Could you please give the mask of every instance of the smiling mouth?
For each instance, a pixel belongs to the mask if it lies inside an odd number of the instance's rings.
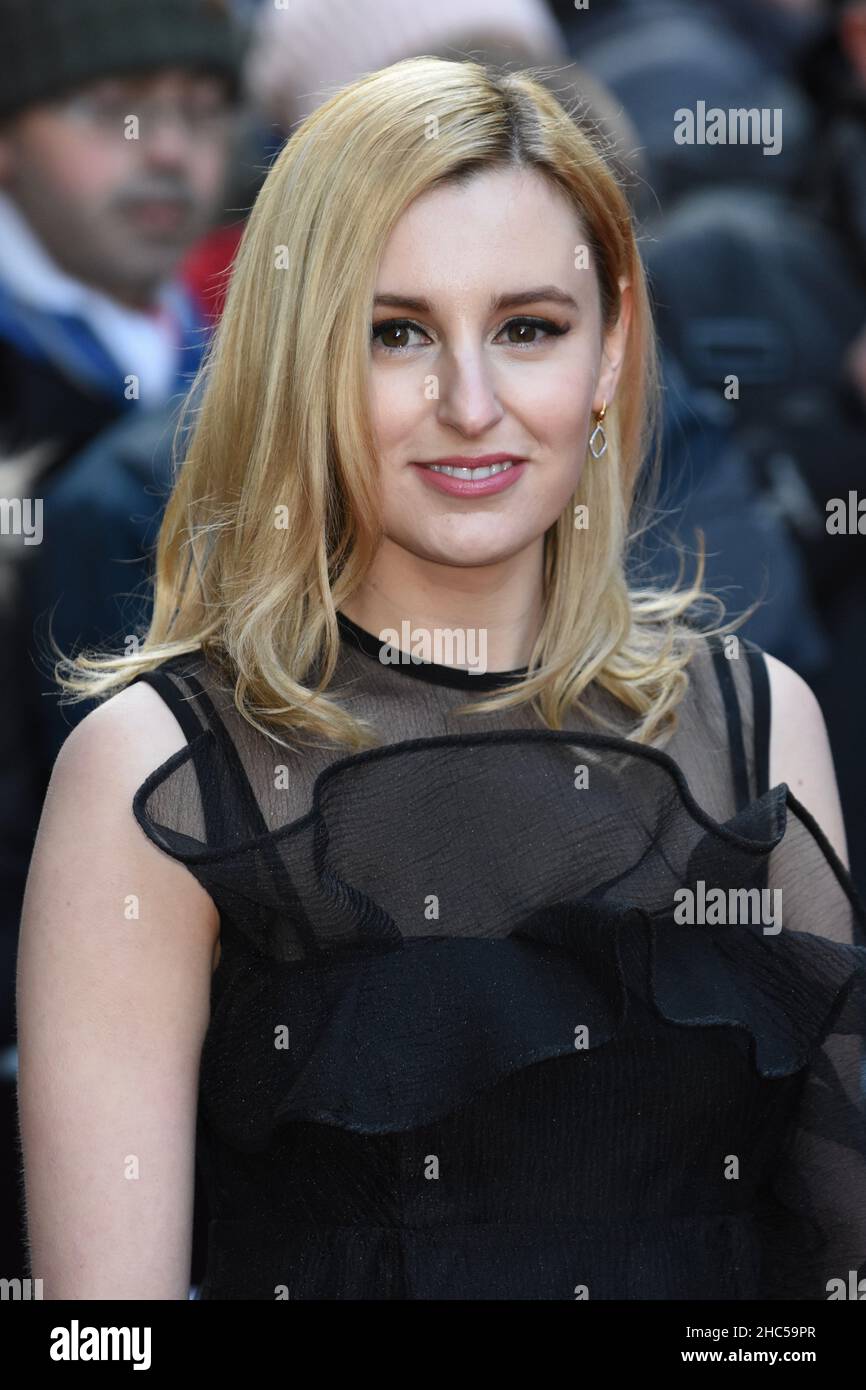
[[[422,465],[431,471],[460,479],[474,481],[481,481],[513,468],[513,461],[509,461],[480,467],[468,467],[432,464]]]

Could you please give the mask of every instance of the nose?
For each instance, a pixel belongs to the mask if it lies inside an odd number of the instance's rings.
[[[175,117],[167,118],[164,112],[158,115],[150,114],[141,124],[141,143],[147,162],[159,167],[185,165],[190,161],[192,151],[193,139],[188,126],[184,121]]]
[[[496,390],[492,369],[481,348],[470,347],[450,355],[440,368],[439,381],[438,418],[440,422],[453,428],[466,437],[480,437],[502,419],[504,412]]]

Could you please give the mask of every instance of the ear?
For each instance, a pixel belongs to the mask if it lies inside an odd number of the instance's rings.
[[[618,319],[605,335],[603,344],[599,375],[593,400],[593,410],[598,413],[606,401],[609,406],[614,399],[619,379],[631,322],[633,307],[633,293],[630,283],[624,279],[619,280],[620,297],[620,307]]]

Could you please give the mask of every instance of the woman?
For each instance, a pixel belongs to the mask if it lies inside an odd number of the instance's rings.
[[[843,828],[824,722],[805,683],[726,627],[700,630],[701,584],[672,593],[627,588],[624,557],[656,390],[649,304],[626,202],[590,138],[535,81],[469,64],[417,58],[373,74],[335,96],[301,126],[274,164],[250,218],[205,376],[194,431],[160,532],[153,623],[136,651],[69,664],[66,689],[110,696],[73,731],[56,763],[31,868],[19,958],[21,1117],[32,1268],[50,1297],[186,1298],[196,1154],[212,1213],[203,1299],[684,1298],[821,1297],[866,1256],[866,1189],[858,1074],[863,1018],[863,913],[846,870]]]

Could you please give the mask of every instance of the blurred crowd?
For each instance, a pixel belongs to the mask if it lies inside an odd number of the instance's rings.
[[[697,527],[707,543],[707,583],[734,612],[763,601],[742,632],[805,676],[822,704],[833,747],[856,884],[866,894],[866,744],[861,721],[866,620],[866,436],[866,0],[436,0],[130,0],[0,0],[0,800],[0,1155],[6,1198],[0,1207],[0,1276],[23,1273],[15,1112],[14,973],[21,898],[46,781],[63,738],[91,706],[60,706],[50,675],[56,655],[99,645],[126,649],[148,615],[151,551],[171,480],[177,414],[218,317],[244,219],[286,135],[331,91],[366,72],[415,54],[478,58],[505,67],[533,67],[566,104],[597,129],[630,194],[654,297],[664,368],[663,525],[632,556],[636,579],[675,579],[674,536],[695,552]],[[847,504],[848,529],[827,528],[832,498]],[[730,139],[735,111],[755,111],[757,118]]]

